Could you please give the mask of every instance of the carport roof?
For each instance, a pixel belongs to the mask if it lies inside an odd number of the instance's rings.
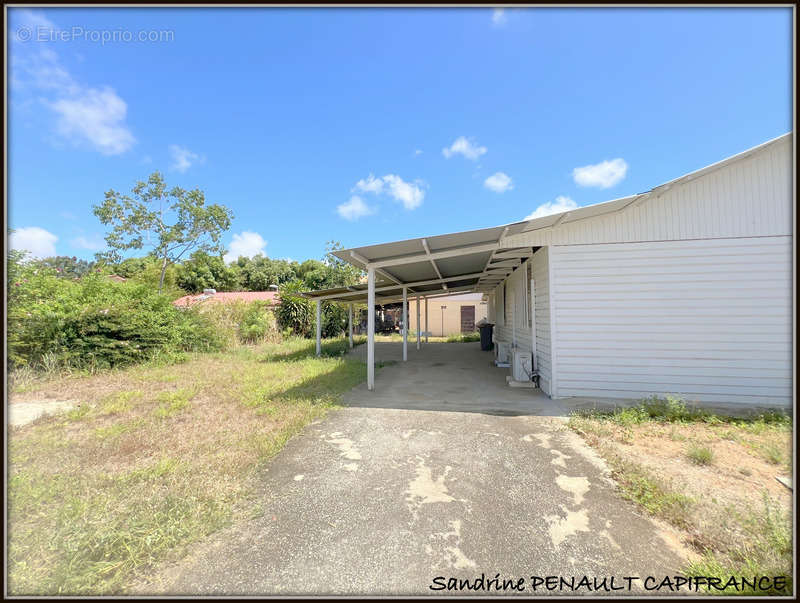
[[[411,295],[428,295],[476,290],[483,280],[497,275],[492,263],[503,236],[520,233],[528,222],[517,222],[512,224],[476,230],[419,238],[335,251],[334,255],[355,266],[364,269],[372,265],[376,270],[376,300],[385,303],[402,298],[404,285]],[[306,292],[304,296],[313,299],[330,299],[343,302],[364,302],[367,298],[367,284],[358,284],[353,286]],[[514,250],[502,250],[504,265],[509,263],[509,253],[513,254]],[[502,268],[504,275],[511,270],[505,265]],[[530,250],[526,249],[523,254],[530,255]]]

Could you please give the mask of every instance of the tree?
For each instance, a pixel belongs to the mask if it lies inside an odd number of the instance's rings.
[[[194,252],[188,260],[179,265],[178,270],[177,284],[183,289],[192,293],[201,291],[206,288],[213,288],[219,291],[233,291],[240,288],[239,275],[239,267],[235,264],[227,266],[221,256],[210,255],[204,251],[200,250]]]
[[[240,257],[235,265],[240,268],[242,285],[247,289],[253,291],[267,291],[272,284],[280,286],[296,278],[296,273],[291,263],[285,260],[271,259],[260,254],[252,258]]]
[[[65,278],[80,278],[89,272],[93,267],[93,263],[83,259],[79,259],[75,256],[52,256],[38,261],[42,267],[54,269],[58,277]]]
[[[221,236],[230,226],[233,216],[231,210],[219,204],[206,205],[204,192],[197,188],[190,191],[177,187],[168,190],[162,175],[156,170],[146,182],[138,181],[132,190],[132,196],[122,194],[112,189],[106,192],[104,203],[93,206],[93,212],[104,225],[113,227],[104,238],[110,250],[99,257],[117,262],[121,259],[121,251],[149,247],[151,255],[160,261],[159,293],[163,288],[165,274],[169,265],[174,264],[190,251],[199,250],[220,255],[225,252],[221,242]]]

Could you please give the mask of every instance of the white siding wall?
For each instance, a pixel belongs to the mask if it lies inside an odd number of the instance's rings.
[[[542,247],[524,264],[513,272],[505,281],[507,296],[503,299],[503,282],[495,290],[496,307],[495,324],[495,341],[511,342],[516,341],[517,348],[530,353],[532,349],[532,336],[528,317],[530,300],[530,275],[532,274],[535,284],[535,307],[537,363],[540,374],[540,387],[545,393],[550,394],[551,374],[550,347],[550,308],[548,250]],[[507,321],[503,322],[503,309],[504,305]]]
[[[550,304],[548,248],[544,246],[535,252],[532,259],[532,272],[535,288],[535,308],[537,359],[537,364],[540,376],[540,387],[546,394],[551,395],[551,367]]]
[[[792,137],[788,136],[756,151],[751,155],[725,165],[687,182],[677,184],[659,196],[653,196],[637,207],[631,206],[623,210],[572,222],[568,218],[558,226],[539,229],[506,237],[501,243],[502,247],[585,244],[600,243],[791,235],[793,206],[792,185]]]
[[[689,400],[773,406],[791,404],[792,307],[791,236],[611,244],[557,246],[551,256],[553,278],[551,303],[555,309],[556,397],[583,396],[639,398],[654,394],[678,394]]]

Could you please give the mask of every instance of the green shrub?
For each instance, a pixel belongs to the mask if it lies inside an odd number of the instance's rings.
[[[314,323],[314,312],[311,301],[301,296],[301,292],[307,289],[307,285],[303,281],[293,280],[282,287],[280,291],[280,303],[276,311],[278,323],[281,329],[288,329],[294,335],[305,337],[311,336]]]
[[[157,356],[174,356],[181,352],[221,349],[225,344],[210,322],[193,309],[181,309],[174,306],[168,296],[158,294],[150,285],[134,282],[116,283],[97,271],[78,279],[57,278],[55,271],[36,262],[21,262],[9,257],[9,263],[14,263],[13,278],[10,273],[7,321],[9,370],[27,366],[43,370],[72,367],[90,370],[113,367],[145,361]]]
[[[225,343],[226,347],[247,343],[259,343],[265,341],[274,341],[280,338],[274,313],[269,302],[263,301],[248,302],[240,300],[229,303],[219,303],[203,304],[198,307],[198,312],[210,322],[217,334]]]
[[[273,313],[269,308],[269,304],[264,302],[254,302],[249,304],[245,312],[239,325],[239,337],[242,342],[251,343],[255,343],[267,340],[272,335],[277,333],[276,321]]]

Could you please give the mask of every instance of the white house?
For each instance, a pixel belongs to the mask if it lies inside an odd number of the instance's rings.
[[[793,137],[790,133],[640,194],[506,226],[344,250],[336,255],[368,271],[368,285],[308,293],[309,298],[375,303],[376,295],[380,300],[418,298],[455,291],[483,292],[499,353],[534,366],[541,390],[553,398],[584,397],[631,399],[675,393],[690,401],[784,407],[791,405],[793,388],[793,214],[794,208]],[[368,350],[368,387],[374,387],[374,344],[370,338]]]

